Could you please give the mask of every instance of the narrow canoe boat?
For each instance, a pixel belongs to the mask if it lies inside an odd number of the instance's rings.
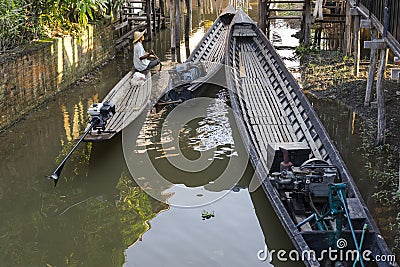
[[[274,48],[257,26],[243,11],[239,10],[231,23],[225,51],[227,69],[226,74],[227,84],[236,121],[259,180],[276,213],[296,248],[302,261],[308,266],[352,266],[356,260],[358,266],[398,266],[395,261],[379,261],[379,257],[391,255],[386,243],[374,222],[348,170],[308,100]],[[334,251],[335,260],[326,255],[329,250]],[[366,258],[360,257],[357,261],[356,254],[369,254]]]

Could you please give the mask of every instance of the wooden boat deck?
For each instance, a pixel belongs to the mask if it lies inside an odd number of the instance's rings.
[[[106,140],[112,138],[115,134],[119,132],[137,117],[144,109],[151,93],[151,76],[149,72],[146,77],[146,81],[138,82],[133,80],[133,71],[128,72],[107,95],[102,102],[112,102],[115,106],[115,114],[108,120],[103,132],[99,133],[95,131],[87,135],[84,140],[87,141],[97,141]]]

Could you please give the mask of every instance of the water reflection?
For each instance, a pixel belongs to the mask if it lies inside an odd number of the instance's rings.
[[[326,129],[333,141],[341,156],[345,162],[367,206],[385,239],[390,245],[393,241],[392,233],[389,224],[390,221],[395,220],[393,212],[388,209],[381,206],[372,196],[376,191],[379,185],[378,181],[371,179],[365,166],[366,162],[359,149],[362,145],[360,135],[362,124],[362,118],[358,116],[355,112],[350,111],[345,105],[335,100],[330,100],[316,99],[311,96],[308,97],[312,102],[314,107]]]
[[[169,204],[184,206],[202,205],[216,200],[228,193],[231,188],[239,181],[247,163],[246,152],[242,149],[244,157],[239,159],[230,125],[233,115],[226,104],[225,94],[221,93],[217,99],[203,98],[192,99],[172,109],[150,114],[142,128],[138,139],[131,139],[131,132],[138,127],[133,125],[123,131],[124,153],[131,172],[138,184],[145,188],[149,188],[149,193],[155,198],[163,201],[167,195]]]

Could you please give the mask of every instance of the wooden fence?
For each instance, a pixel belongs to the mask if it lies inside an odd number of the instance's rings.
[[[388,5],[390,9],[389,21],[388,30],[399,43],[400,41],[400,1],[398,0],[360,0],[360,3],[366,7],[384,26],[384,14],[385,2],[388,1]]]

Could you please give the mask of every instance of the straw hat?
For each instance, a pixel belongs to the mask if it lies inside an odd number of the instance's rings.
[[[135,43],[143,36],[145,32],[135,31],[134,34],[134,38],[133,43]]]

